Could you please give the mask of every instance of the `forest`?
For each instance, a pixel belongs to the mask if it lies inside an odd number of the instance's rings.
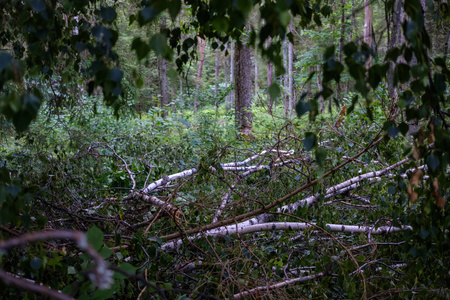
[[[0,3],[0,299],[438,299],[450,299],[450,69],[450,3],[444,0],[11,0]]]

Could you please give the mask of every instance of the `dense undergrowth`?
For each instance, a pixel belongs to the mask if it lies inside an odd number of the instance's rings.
[[[88,279],[93,267],[92,260],[79,252],[71,241],[35,243],[2,254],[2,268],[6,271],[39,282],[79,299],[134,298],[177,299],[230,298],[253,288],[300,277],[319,276],[312,280],[267,291],[263,288],[255,294],[275,299],[288,298],[311,298],[408,297],[414,294],[440,298],[448,296],[449,265],[448,204],[442,211],[433,205],[420,205],[428,200],[418,186],[419,199],[413,204],[407,198],[408,176],[400,176],[417,165],[412,159],[386,175],[363,180],[355,189],[328,197],[327,189],[356,176],[383,169],[412,155],[411,137],[394,131],[373,147],[367,146],[384,135],[382,125],[385,119],[381,100],[373,103],[374,122],[368,118],[364,107],[358,107],[337,126],[338,112],[324,113],[311,122],[305,118],[283,119],[281,106],[270,117],[263,107],[254,106],[254,141],[235,137],[233,113],[212,107],[194,114],[186,112],[172,112],[167,119],[160,118],[158,108],[141,115],[123,115],[118,119],[94,99],[88,98],[77,107],[50,112],[45,106],[27,132],[17,135],[3,122],[1,156],[2,180],[9,185],[1,190],[1,239],[41,230],[64,229],[87,231],[89,241],[114,268],[114,283],[107,289],[99,289]],[[311,195],[317,195],[317,204],[303,206],[293,212],[272,212],[270,221],[313,222],[315,226],[303,231],[284,230],[215,236],[199,235],[174,249],[166,250],[165,236],[212,223],[227,191],[231,197],[222,210],[219,220],[258,210],[316,178],[319,183],[293,196],[282,204],[293,203]],[[197,175],[168,183],[152,193],[180,210],[175,217],[165,214],[162,209],[144,201],[124,199],[131,189],[138,190],[159,179],[192,168],[198,169]],[[366,225],[371,227],[411,225],[416,230],[377,236],[365,233],[334,233],[326,224]],[[261,156],[255,163],[266,167],[245,177],[238,171],[225,171],[219,164],[241,161],[268,149],[276,151]],[[10,299],[39,297],[18,288],[7,287],[2,283],[2,297]],[[364,153],[328,177],[321,177],[329,170],[360,151]],[[293,150],[294,155],[284,158],[277,154],[279,150]],[[293,159],[293,163],[277,166],[283,160]],[[445,184],[441,184],[447,198],[449,191]]]

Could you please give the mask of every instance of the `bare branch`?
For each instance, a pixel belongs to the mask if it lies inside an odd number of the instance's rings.
[[[78,231],[74,231],[58,230],[56,231],[45,231],[22,235],[18,237],[3,241],[0,241],[0,250],[7,250],[11,248],[21,246],[33,242],[54,239],[66,239],[73,240],[78,244],[76,245],[94,260],[96,267],[89,274],[89,278],[101,289],[106,289],[110,287],[113,281],[113,273],[109,270],[107,265],[101,256],[88,242],[85,233]]]
[[[239,299],[246,296],[253,294],[260,291],[267,291],[280,288],[294,283],[303,282],[311,280],[325,276],[325,273],[321,272],[314,275],[306,276],[287,280],[268,286],[263,286],[259,287],[243,292],[235,294],[234,297],[235,299]]]
[[[24,279],[18,276],[13,275],[6,272],[0,269],[0,279],[4,281],[7,285],[11,284],[24,289],[31,292],[40,294],[54,299],[65,300],[73,300],[73,298],[64,294],[59,291],[52,290],[52,289],[44,285],[34,283],[30,280]]]

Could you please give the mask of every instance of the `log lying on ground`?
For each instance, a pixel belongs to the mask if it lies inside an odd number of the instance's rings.
[[[251,231],[261,226],[262,226],[260,231],[268,230],[275,223],[269,223],[272,218],[272,214],[265,213],[245,221],[232,225],[224,226],[209,230],[191,237],[190,240],[193,240],[203,236],[222,236],[237,233],[243,234],[258,231],[258,230]],[[349,191],[358,187],[361,181],[369,179],[379,178],[387,173],[410,160],[407,158],[392,165],[382,170],[359,175],[327,189],[326,193],[323,197],[329,198]],[[278,212],[292,213],[300,207],[305,205],[308,206],[315,204],[319,198],[319,194],[310,196],[291,204],[286,205],[278,209]],[[163,248],[170,251],[182,244],[182,240],[180,239],[164,244]],[[390,231],[388,232],[395,232],[406,229],[410,229],[410,227],[406,227]],[[352,230],[357,230],[357,229],[344,225],[348,228],[352,228]],[[276,228],[272,230],[284,230],[280,228]],[[335,225],[341,228],[343,225]],[[295,223],[298,224],[306,224],[304,223]],[[250,232],[246,232],[246,230],[250,230]],[[263,227],[267,225],[269,227]]]
[[[221,237],[235,234],[240,234],[238,235],[248,234],[256,232],[269,231],[276,231],[281,230],[286,231],[305,230],[318,227],[316,223],[294,222],[271,222],[259,224],[242,226],[228,226],[214,232],[207,232],[201,233],[187,238],[191,241],[202,237],[209,236]],[[395,233],[407,230],[412,230],[412,226],[406,226],[397,227],[389,226],[381,226],[377,228],[373,226],[347,225],[341,224],[326,224],[324,228],[332,232],[359,233],[365,233],[373,235],[378,235]],[[167,251],[172,251],[179,247],[183,242],[182,238],[174,241],[168,242],[162,245],[161,249]]]
[[[224,171],[251,171],[256,169],[258,170],[270,168],[270,165],[265,165],[247,166],[250,162],[258,158],[263,156],[268,153],[275,153],[279,154],[278,159],[281,157],[286,157],[290,156],[294,154],[293,150],[285,151],[287,150],[278,150],[275,149],[271,150],[265,150],[258,154],[252,156],[242,161],[229,163],[220,164]],[[148,194],[152,192],[159,187],[164,186],[169,183],[175,180],[188,177],[198,172],[198,168],[193,168],[174,174],[166,176],[160,179],[155,181],[148,185],[139,192],[143,194]],[[131,194],[125,197],[124,199],[134,198],[135,196]],[[282,162],[277,165],[282,165],[287,162]],[[293,163],[293,160],[288,161]]]

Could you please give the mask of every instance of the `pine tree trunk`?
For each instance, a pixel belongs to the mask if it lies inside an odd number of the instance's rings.
[[[365,42],[368,46],[370,50],[372,46],[373,37],[372,28],[372,8],[370,5],[371,0],[364,0],[365,21],[364,28],[364,44]],[[366,67],[367,69],[371,67],[372,63],[372,57],[370,54],[366,63]]]
[[[289,40],[285,37],[283,41],[283,65],[285,72],[282,78],[282,86],[284,87],[282,95],[283,104],[284,108],[284,116],[286,117],[288,116],[289,98],[288,92],[289,88],[288,71],[288,48],[287,44]]]
[[[402,0],[395,0],[395,2],[392,11],[392,15],[391,19],[392,21],[391,31],[389,35],[388,50],[398,46],[401,42],[401,38],[402,34],[401,32],[402,12]],[[394,78],[395,62],[390,61],[389,65],[389,69],[387,75],[388,91],[388,95],[391,107],[393,107],[397,101],[398,96],[397,91],[394,85]]]
[[[252,131],[251,93],[252,84],[251,77],[251,51],[249,47],[236,41],[235,47],[234,62],[234,68],[235,74],[234,78],[235,92],[235,126],[237,131],[244,137],[253,138]]]
[[[230,66],[230,85],[234,85],[234,62],[235,50],[234,52],[232,45],[231,47]],[[233,99],[234,93],[235,92],[230,92],[229,97],[229,106],[230,108],[233,107],[234,103],[234,97]]]
[[[343,62],[343,49],[345,41],[345,28],[346,30],[345,21],[345,0],[341,0],[341,33],[339,43],[339,60],[342,64]],[[341,94],[342,94],[341,86],[344,84],[338,83],[337,84],[337,98],[340,99],[342,98]],[[331,102],[330,100],[330,104],[329,108],[331,114]]]
[[[219,52],[220,51],[216,50],[215,57],[215,96],[217,99],[218,95],[218,91],[219,77]]]
[[[324,112],[324,100],[322,96],[320,96],[319,99],[319,110],[321,114]],[[320,72],[317,77],[317,82],[319,94],[322,90],[322,83],[320,75]],[[320,70],[320,68],[318,65],[318,69]]]
[[[160,87],[160,95],[161,93],[160,106],[163,110],[162,116],[163,118],[167,117],[167,106],[169,102],[168,82],[167,73],[167,62],[164,58],[160,57],[158,59]],[[161,29],[164,29],[166,25],[166,21],[165,18],[161,18]]]
[[[228,88],[229,84],[231,84],[228,80],[228,76],[229,68],[228,61],[225,59],[223,67],[224,73],[225,88]],[[227,112],[230,108],[229,101],[229,97],[227,94],[225,97],[225,108]],[[225,51],[227,51],[227,49],[228,45],[226,43],[225,47]]]
[[[259,87],[258,83],[259,73],[258,66],[257,53],[258,52],[254,51],[254,94],[257,95],[258,95]]]
[[[272,84],[273,80],[272,78],[273,74],[273,66],[271,62],[269,61],[267,65],[267,90],[269,90],[269,88]],[[272,114],[273,103],[269,92],[267,94],[268,108],[268,112],[271,116]],[[268,47],[271,43],[271,38],[269,37],[267,41],[266,47]]]
[[[196,91],[196,95],[194,103],[194,111],[195,113],[198,109],[199,103],[199,91],[201,83],[201,79],[203,66],[205,54],[205,50],[206,42],[205,40],[199,37],[198,38],[198,42],[200,54],[200,58],[199,62],[197,78]]]
[[[356,23],[355,12],[355,0],[352,0],[352,4],[351,19],[351,23],[350,40],[353,41],[354,39],[354,34],[353,34],[355,30]]]
[[[288,92],[289,96],[288,109],[288,117],[292,117],[294,101],[294,97],[293,78],[293,58],[294,54],[293,43],[289,42],[289,46],[288,65],[288,70],[289,88]],[[293,22],[291,21],[289,28],[292,33],[293,30]]]

